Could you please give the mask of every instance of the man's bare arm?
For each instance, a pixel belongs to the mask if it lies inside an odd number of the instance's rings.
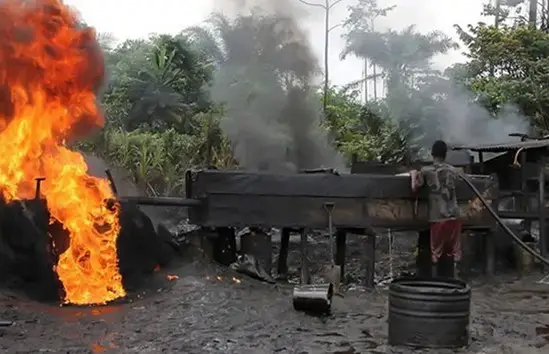
[[[414,192],[416,192],[424,185],[425,181],[424,175],[423,175],[422,171],[413,170],[410,172],[411,180],[411,187]]]

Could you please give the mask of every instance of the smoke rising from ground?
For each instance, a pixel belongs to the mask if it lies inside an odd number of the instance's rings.
[[[392,117],[399,123],[404,122],[403,128],[411,130],[410,139],[415,147],[428,151],[435,140],[442,139],[453,145],[473,145],[501,143],[520,139],[516,137],[508,137],[512,133],[531,134],[529,119],[515,106],[511,104],[504,104],[497,108],[497,115],[486,108],[485,102],[488,98],[480,94],[471,92],[462,84],[457,82],[451,77],[432,77],[423,82],[411,86],[405,85],[408,74],[414,79],[422,80],[421,76],[408,73],[396,73],[392,86],[388,86],[387,100]],[[416,43],[410,38],[407,43],[409,53],[415,52],[415,56],[429,58],[429,52],[421,42]],[[419,63],[417,69],[427,71],[432,69],[430,62],[424,64]],[[392,60],[397,63],[402,61],[397,52]]]
[[[235,157],[243,168],[251,170],[265,170],[273,172],[288,172],[306,168],[329,167],[343,169],[344,165],[341,157],[331,145],[326,134],[320,127],[321,117],[321,107],[311,85],[319,80],[319,67],[305,35],[298,25],[296,15],[305,15],[296,8],[294,3],[287,1],[258,1],[234,0],[221,2],[219,6],[232,24],[222,32],[226,57],[215,74],[211,95],[214,101],[225,104],[225,113],[220,125],[232,143]]]
[[[502,105],[498,110],[497,116],[488,110],[481,102],[482,98],[460,86],[452,84],[444,90],[444,99],[437,102],[436,115],[430,118],[435,120],[421,120],[417,130],[419,134],[425,134],[424,144],[423,148],[429,149],[432,142],[438,139],[442,139],[453,145],[470,145],[493,144],[517,140],[520,138],[508,136],[513,133],[529,134],[531,129],[528,120],[517,107],[509,104]]]
[[[447,115],[441,119],[440,123],[442,130],[444,139],[453,144],[461,144],[474,145],[500,143],[516,139],[507,135],[514,133],[521,133],[528,134],[530,129],[528,121],[520,112],[517,108],[511,105],[506,105],[501,108],[496,118],[485,108],[478,103],[471,100],[470,95],[465,92],[459,93],[454,91],[446,100],[444,104],[447,111]]]

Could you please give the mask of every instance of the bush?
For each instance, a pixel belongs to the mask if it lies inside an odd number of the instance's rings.
[[[81,143],[77,147],[83,151],[92,153],[104,159],[111,165],[127,171],[138,188],[150,195],[175,195],[183,193],[184,183],[184,174],[187,169],[205,167],[212,165],[222,168],[234,167],[231,148],[228,142],[221,134],[216,116],[203,114],[200,118],[199,134],[191,135],[179,133],[174,128],[163,131],[154,132],[143,129],[139,129],[128,132],[121,128],[107,128],[93,138]]]

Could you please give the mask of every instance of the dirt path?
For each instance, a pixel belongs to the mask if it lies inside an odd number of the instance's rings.
[[[14,326],[0,330],[0,348],[3,353],[88,353],[92,352],[135,353],[406,353],[406,350],[390,349],[386,346],[387,327],[386,290],[380,289],[374,293],[348,292],[344,299],[335,298],[332,317],[324,319],[314,318],[294,311],[291,302],[291,288],[287,286],[272,286],[212,268],[205,270],[204,265],[193,263],[157,275],[156,285],[144,297],[127,304],[94,308],[60,307],[41,305],[19,299],[9,294],[2,295],[0,302],[2,319],[16,321]],[[549,308],[547,304],[549,285],[534,284],[540,276],[511,282],[500,279],[492,285],[474,285],[471,335],[471,346],[464,353],[545,353],[549,351]],[[164,280],[165,274],[178,274],[180,279],[172,281]],[[445,353],[438,351],[416,351],[415,353]]]

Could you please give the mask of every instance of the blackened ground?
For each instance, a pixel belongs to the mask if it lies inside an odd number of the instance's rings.
[[[291,299],[292,285],[267,285],[199,260],[189,263],[183,263],[171,269],[162,269],[150,280],[149,287],[140,294],[133,294],[131,302],[120,305],[91,308],[45,306],[4,292],[0,298],[0,320],[13,320],[15,325],[0,330],[0,353],[88,353],[92,352],[135,353],[408,353],[412,351],[387,347],[387,291],[382,285],[374,293],[361,291],[359,286],[350,286],[344,298],[334,297],[333,315],[323,319],[311,317],[293,310]],[[543,275],[534,274],[522,279],[510,275],[500,276],[489,282],[479,278],[473,281],[473,294],[471,332],[471,346],[462,353],[549,353],[549,285],[536,283]],[[393,265],[395,273],[411,268],[414,238],[406,235],[397,235]],[[318,263],[314,278],[321,281],[323,264],[327,259],[327,246],[321,234],[312,237],[312,256]],[[389,258],[382,239],[378,249],[378,278],[383,279],[388,273]],[[359,246],[351,248],[349,272],[360,278],[360,268],[354,260],[360,258]],[[297,243],[291,242],[290,267],[295,274],[298,264]],[[413,353],[447,353],[440,350],[420,351]],[[167,280],[169,275],[178,275],[179,279]]]

